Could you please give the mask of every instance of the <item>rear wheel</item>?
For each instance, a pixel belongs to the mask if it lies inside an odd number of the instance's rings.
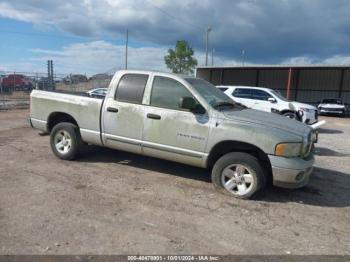
[[[223,193],[233,196],[237,198],[248,199],[260,190],[263,189],[266,183],[266,178],[264,170],[258,160],[252,155],[245,153],[232,152],[221,157],[215,164],[212,171],[212,181],[216,189]]]
[[[75,159],[78,155],[80,147],[82,143],[78,127],[73,124],[64,122],[56,125],[52,130],[50,136],[50,142],[52,150],[57,157],[64,160],[71,160]]]

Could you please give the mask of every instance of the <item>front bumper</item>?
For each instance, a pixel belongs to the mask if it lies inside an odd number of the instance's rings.
[[[299,114],[302,114],[302,117],[301,116],[302,122],[303,122],[309,125],[316,123],[318,120],[318,111],[316,110],[311,110],[308,112],[303,112],[301,113],[299,110]]]
[[[313,154],[306,159],[296,158],[290,158],[280,157],[272,155],[269,155],[270,163],[271,161],[273,180],[273,185],[280,187],[289,188],[299,188],[305,186],[309,182],[310,176],[313,170],[314,159]]]
[[[337,114],[341,115],[344,114],[345,110],[341,109],[337,110],[326,109],[323,109],[319,110],[320,114]]]

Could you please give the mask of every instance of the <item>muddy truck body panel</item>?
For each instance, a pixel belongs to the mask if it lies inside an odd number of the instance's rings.
[[[214,166],[220,157],[231,152],[241,152],[250,154],[260,162],[271,176],[275,185],[292,188],[303,186],[309,179],[314,161],[312,150],[316,135],[310,127],[302,123],[277,115],[249,109],[235,103],[213,86],[198,78],[151,71],[119,71],[114,75],[105,98],[100,99],[77,95],[36,90],[31,93],[31,112],[30,119],[33,127],[48,132],[59,122],[70,122],[78,127],[83,142],[169,160],[204,168]]]

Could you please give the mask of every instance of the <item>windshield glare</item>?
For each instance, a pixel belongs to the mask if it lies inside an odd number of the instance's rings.
[[[231,104],[237,107],[238,107],[232,99],[231,99],[220,90],[213,85],[206,81],[201,79],[195,78],[186,78],[185,80],[190,84],[191,84],[194,89],[214,108],[220,104],[224,105]]]

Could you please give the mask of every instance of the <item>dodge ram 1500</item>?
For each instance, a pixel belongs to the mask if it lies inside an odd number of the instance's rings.
[[[249,109],[233,101],[214,86],[200,78],[148,71],[118,71],[110,83],[106,97],[102,99],[73,94],[35,90],[31,94],[31,105],[30,122],[33,127],[49,133],[52,152],[61,159],[71,160],[77,157],[83,144],[89,144],[103,146],[210,169],[213,183],[218,190],[239,198],[250,198],[270,181],[277,186],[291,188],[303,187],[308,181],[313,168],[314,159],[312,150],[315,139],[315,132],[305,124],[277,115]]]

